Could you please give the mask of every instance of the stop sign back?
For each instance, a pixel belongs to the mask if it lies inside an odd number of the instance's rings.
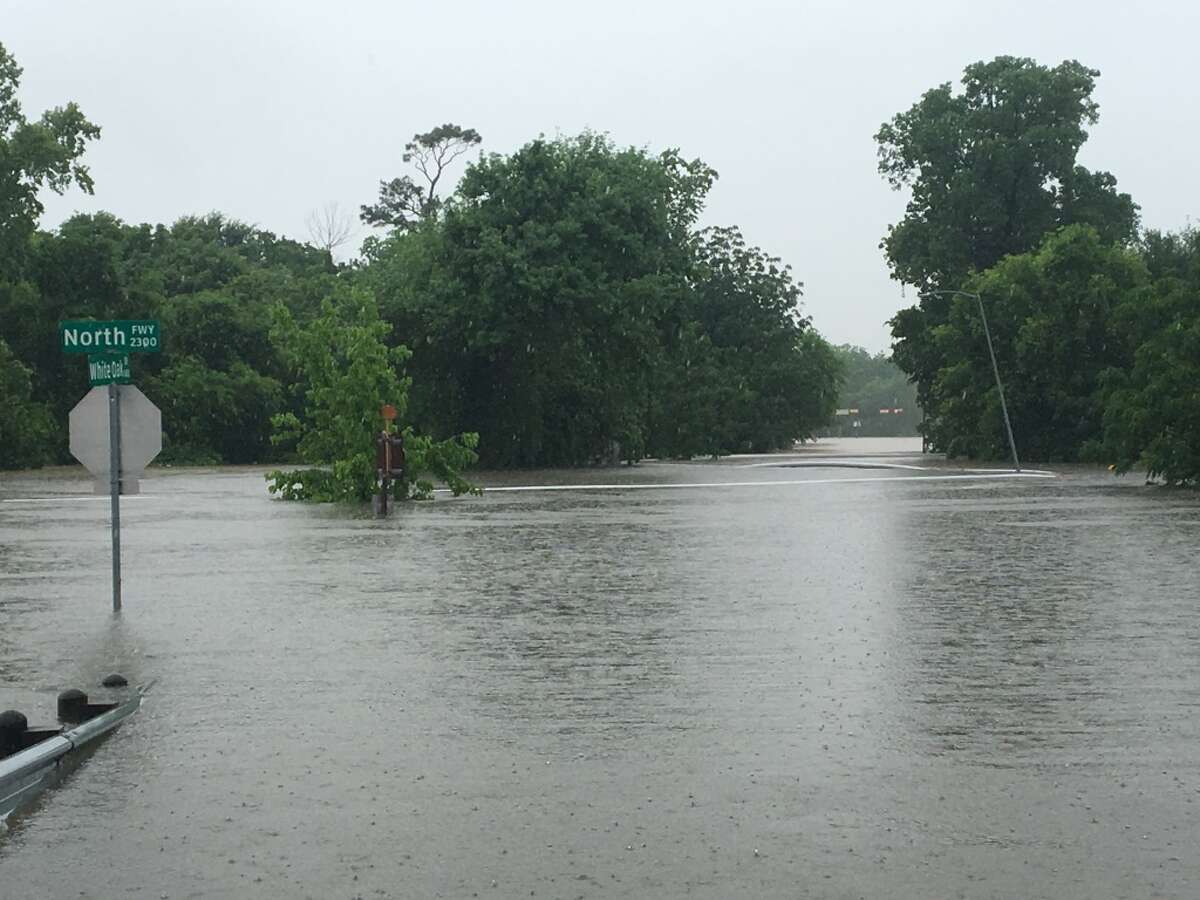
[[[136,386],[124,384],[115,386],[119,394],[122,493],[136,493],[137,478],[142,475],[147,464],[157,456],[162,447],[161,412]],[[108,489],[110,454],[108,387],[94,387],[69,413],[69,451],[97,478],[97,490],[105,493]]]

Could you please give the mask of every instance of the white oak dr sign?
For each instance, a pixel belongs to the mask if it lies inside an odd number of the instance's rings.
[[[121,494],[138,493],[138,478],[144,474],[145,467],[158,455],[162,447],[161,412],[136,386],[124,384],[114,386],[119,391]],[[94,387],[69,413],[69,451],[95,476],[97,493],[107,493],[109,489],[110,448],[108,391],[107,387]]]

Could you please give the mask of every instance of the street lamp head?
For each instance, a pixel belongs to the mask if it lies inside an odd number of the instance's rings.
[[[933,296],[958,295],[974,298],[981,303],[981,297],[980,293],[959,290],[943,289],[935,289],[921,292],[918,296],[922,298]]]

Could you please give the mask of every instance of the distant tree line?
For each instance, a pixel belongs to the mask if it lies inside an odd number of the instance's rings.
[[[916,436],[922,414],[916,401],[916,389],[888,353],[872,354],[860,346],[841,345],[834,348],[842,374],[835,416],[820,434],[833,437],[884,436]]]
[[[1200,235],[1194,229],[1175,234],[1139,230],[1138,207],[1108,172],[1093,172],[1077,163],[1077,155],[1099,113],[1092,95],[1098,72],[1071,60],[1050,69],[1025,58],[1003,57],[967,67],[959,93],[947,83],[926,92],[915,105],[883,125],[877,136],[880,171],[894,187],[912,192],[904,218],[888,230],[883,245],[894,278],[917,289],[919,301],[891,319],[895,360],[916,384],[925,434],[933,448],[951,455],[999,459],[1007,454],[1001,411],[975,295],[983,297],[1019,450],[1029,460],[1108,462],[1121,472],[1137,467],[1170,484],[1200,483]]]
[[[101,131],[72,103],[29,121],[15,98],[22,70],[0,46],[0,456],[0,468],[67,462],[67,412],[89,388],[84,364],[58,350],[57,323],[65,319],[157,318],[162,322],[163,353],[134,357],[135,381],[163,411],[166,461],[243,463],[293,460],[326,464],[381,423],[366,421],[379,398],[399,404],[410,438],[426,440],[429,471],[449,477],[475,456],[492,466],[552,466],[779,448],[815,434],[833,412],[839,369],[834,352],[800,311],[800,286],[781,262],[748,243],[736,228],[700,228],[697,222],[716,172],[677,153],[618,147],[599,134],[533,140],[510,155],[486,154],[460,168],[454,185],[451,165],[483,140],[476,131],[448,124],[413,137],[402,156],[412,172],[381,183],[378,200],[360,211],[363,221],[380,229],[353,263],[339,264],[330,255],[347,231],[331,207],[313,217],[314,243],[301,243],[216,214],[183,217],[170,225],[130,225],[107,213],[74,216],[53,230],[39,230],[39,191],[93,188],[83,152]],[[342,490],[297,474],[277,483],[285,494],[360,495],[365,461],[356,460]]]

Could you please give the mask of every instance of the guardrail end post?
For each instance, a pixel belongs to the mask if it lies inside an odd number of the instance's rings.
[[[88,708],[88,695],[79,689],[69,689],[60,693],[57,699],[57,713],[60,720],[68,722],[80,722],[87,718]]]
[[[4,757],[23,749],[24,745],[23,736],[28,727],[27,719],[25,715],[15,710],[7,710],[0,713],[0,757]]]

